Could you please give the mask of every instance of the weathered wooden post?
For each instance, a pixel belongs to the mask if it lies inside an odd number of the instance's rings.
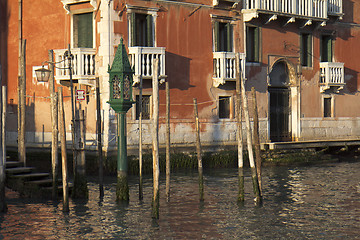
[[[254,126],[253,130],[254,140],[255,158],[257,174],[259,185],[260,195],[262,195],[261,176],[261,166],[262,162],[261,155],[260,143],[259,132],[259,122],[257,105],[256,92],[254,87],[252,87],[251,92],[252,90],[253,102],[253,112]]]
[[[114,60],[111,67],[109,66],[108,72],[110,75],[109,79],[110,91],[110,98],[108,102],[117,114],[118,126],[117,136],[118,140],[117,172],[117,178],[116,201],[129,201],[129,191],[127,171],[128,166],[127,161],[126,125],[126,113],[131,108],[133,103],[132,97],[133,71],[130,65],[129,61],[122,38],[116,52]]]
[[[102,139],[101,119],[101,115],[100,92],[100,86],[99,79],[97,76],[96,81],[96,96],[97,116],[97,149],[98,153],[99,173],[99,184],[100,198],[103,198],[104,194],[103,179],[103,167]]]
[[[69,209],[69,204],[68,185],[68,181],[67,174],[68,170],[67,165],[66,138],[65,125],[64,104],[63,96],[62,87],[58,87],[59,93],[59,127],[61,143],[62,168],[62,174],[63,194],[63,211],[68,213]]]
[[[237,132],[238,154],[238,183],[239,187],[238,192],[238,201],[243,203],[244,199],[244,183],[243,162],[244,162],[243,157],[243,145],[242,124],[242,118],[241,97],[241,93],[240,84],[242,73],[240,70],[240,60],[238,52],[236,55],[236,75],[237,79],[236,84],[236,97],[235,101],[237,126]]]
[[[199,184],[199,197],[200,201],[204,201],[204,193],[203,174],[202,160],[201,151],[200,132],[199,118],[198,115],[197,99],[195,98],[193,99],[194,109],[195,126],[196,136],[196,147],[198,163],[198,168],[199,180],[198,178]]]
[[[26,105],[26,39],[22,39],[21,56],[21,65],[20,63],[21,71],[20,69],[21,75],[19,76],[18,93],[19,91],[18,110],[18,155],[19,161],[23,163],[24,166],[26,166],[26,156],[25,137],[26,131],[25,127]]]
[[[54,61],[53,50],[49,50],[48,52],[49,58],[49,63],[51,74],[50,72],[49,87],[50,91],[51,111],[52,136],[51,154],[52,174],[52,197],[54,200],[57,198],[58,180],[58,96],[56,92],[55,93],[54,72]]]
[[[256,201],[259,203],[262,201],[260,193],[258,179],[256,170],[255,166],[253,150],[252,144],[252,140],[251,127],[249,114],[247,98],[246,96],[244,79],[242,77],[240,82],[241,86],[241,90],[242,100],[245,118],[247,129],[247,146],[252,177],[254,193],[256,197]]]
[[[7,108],[7,88],[6,86],[2,86],[2,131],[2,150],[3,148],[2,154],[4,163],[6,163],[6,157],[7,153],[6,148],[6,126]],[[1,68],[0,71],[1,73]]]
[[[166,93],[166,199],[168,203],[170,200],[170,173],[171,169],[170,158],[170,97],[169,82],[168,79],[165,83]]]
[[[1,123],[0,121],[1,127],[1,134],[0,138],[1,140],[1,144],[0,148],[1,150],[0,155],[1,153],[0,160],[0,212],[6,212],[7,210],[7,206],[5,198],[5,181],[6,175],[5,177],[6,171],[5,173],[6,161],[6,156],[5,133],[5,128],[6,108],[7,98],[6,91],[6,87],[2,85],[2,72],[1,63],[0,65],[0,79],[1,93],[0,97],[1,101]]]
[[[72,198],[88,198],[88,192],[86,176],[86,172],[85,149],[85,142],[86,144],[85,137],[84,110],[77,109],[75,113],[75,142],[74,140],[75,146],[75,153],[76,155],[74,159],[75,160],[74,183],[72,194]]]
[[[142,143],[142,104],[143,106],[142,93],[143,82],[142,78],[140,78],[139,95],[139,137],[139,200],[142,200],[143,198],[143,178],[142,174],[143,166],[143,162]]]
[[[152,139],[152,143],[153,147],[152,151],[153,159],[153,189],[152,212],[152,218],[159,219],[159,177],[160,173],[159,166],[159,140],[158,136],[159,126],[159,85],[158,78],[159,60],[154,58],[153,63],[153,77],[152,81],[153,93],[153,104]]]

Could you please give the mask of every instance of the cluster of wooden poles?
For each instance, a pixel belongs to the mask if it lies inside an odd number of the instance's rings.
[[[239,186],[238,197],[238,202],[244,202],[244,153],[242,126],[242,113],[243,111],[246,125],[246,138],[248,154],[251,171],[252,180],[256,203],[261,205],[262,201],[261,176],[261,158],[260,151],[259,128],[256,97],[256,93],[254,88],[252,88],[252,95],[254,111],[253,121],[254,125],[252,132],[251,127],[248,103],[245,88],[245,82],[240,71],[239,56],[236,56],[236,74],[237,78],[236,85],[236,100],[235,102],[237,125],[238,159],[238,182]],[[153,89],[153,102],[152,133],[153,175],[153,188],[152,211],[152,217],[158,219],[159,217],[159,176],[160,172],[159,165],[159,140],[158,136],[159,122],[159,92],[158,69],[158,60],[154,59],[153,66],[154,71],[152,83]],[[166,173],[166,200],[170,202],[170,110],[170,103],[169,84],[167,80],[165,83],[166,95]],[[200,134],[200,129],[197,100],[195,97],[193,100],[196,137],[196,149],[198,162],[199,186],[199,200],[204,202],[204,186]],[[140,132],[139,137],[139,198],[141,201],[143,197],[142,164],[142,115],[141,104],[139,103],[140,108],[139,127]],[[140,82],[140,103],[142,98],[142,82]]]

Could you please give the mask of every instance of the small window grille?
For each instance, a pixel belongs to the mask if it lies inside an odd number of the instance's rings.
[[[140,114],[140,110],[142,113],[142,119],[150,119],[150,99],[151,95],[142,95],[142,101],[141,110],[140,107],[140,96],[138,95],[136,95],[136,120],[139,120]]]

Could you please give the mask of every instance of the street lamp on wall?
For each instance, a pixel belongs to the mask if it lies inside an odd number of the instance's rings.
[[[43,67],[45,66],[42,66],[42,68],[35,70],[35,74],[38,82],[48,82],[50,77],[51,72],[52,71]]]

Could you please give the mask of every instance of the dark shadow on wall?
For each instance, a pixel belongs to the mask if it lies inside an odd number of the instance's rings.
[[[190,88],[195,86],[191,85],[190,84],[190,63],[191,59],[173,53],[167,52],[166,53],[166,74],[168,78],[170,88],[172,89],[174,88],[182,90],[187,90]]]
[[[358,93],[358,82],[357,84],[358,74],[359,72],[356,71],[352,69],[348,68],[347,69],[345,65],[344,69],[345,79],[346,86],[345,84],[345,90],[350,94],[355,94],[357,91]]]

